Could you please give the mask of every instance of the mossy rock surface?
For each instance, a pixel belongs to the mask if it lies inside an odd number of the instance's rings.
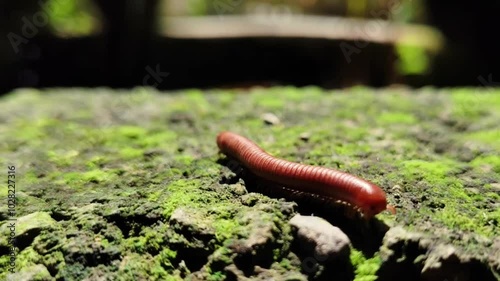
[[[16,276],[27,276],[27,280],[181,280],[223,280],[241,273],[251,280],[314,280],[301,267],[301,260],[293,251],[291,230],[288,222],[296,212],[321,216],[344,229],[354,243],[351,258],[357,280],[389,280],[387,272],[425,272],[411,280],[434,280],[457,266],[471,268],[463,276],[480,272],[487,278],[500,278],[500,91],[482,89],[382,89],[354,88],[340,91],[325,91],[318,88],[277,87],[246,90],[189,90],[167,93],[148,88],[138,88],[126,91],[103,89],[21,89],[0,98],[0,149],[6,179],[8,166],[15,166],[17,235],[21,237],[15,265]],[[381,213],[367,226],[360,222],[350,226],[349,219],[326,213],[315,205],[270,197],[252,190],[250,182],[233,180],[237,175],[225,166],[215,143],[217,133],[226,130],[234,131],[251,139],[273,155],[297,162],[331,167],[352,173],[376,183],[386,191],[389,202],[397,207],[397,214]],[[0,279],[6,279],[10,262],[8,239],[4,236],[0,241]],[[250,245],[256,240],[262,241],[253,253],[249,264],[240,265],[236,245]],[[5,204],[0,209],[0,230],[6,230],[12,214]],[[8,189],[0,189],[0,194],[7,199]],[[443,263],[446,271],[435,270]],[[454,262],[444,262],[451,255]]]

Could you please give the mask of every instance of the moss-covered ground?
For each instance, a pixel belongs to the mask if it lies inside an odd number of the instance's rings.
[[[16,167],[16,204],[17,230],[19,251],[16,261],[16,273],[43,267],[32,280],[97,280],[100,276],[116,280],[181,280],[200,270],[206,280],[224,280],[223,268],[232,262],[230,246],[240,239],[251,236],[257,225],[279,234],[272,244],[268,265],[278,272],[300,272],[299,267],[289,255],[290,231],[286,221],[294,214],[285,201],[246,192],[243,183],[227,184],[220,181],[229,170],[220,164],[215,138],[219,131],[231,130],[251,139],[275,156],[304,163],[332,167],[358,175],[379,185],[387,192],[389,202],[397,207],[397,214],[381,213],[377,217],[389,226],[400,225],[408,229],[432,234],[470,254],[482,257],[494,254],[491,245],[500,235],[500,90],[424,88],[416,91],[400,88],[378,90],[359,88],[337,91],[326,91],[316,88],[277,87],[246,90],[185,90],[173,93],[161,93],[154,89],[138,88],[127,91],[103,89],[78,89],[18,90],[0,98],[0,150],[6,181],[8,164]],[[377,255],[367,256],[355,249],[351,254],[357,280],[373,280],[381,260]],[[4,203],[0,207],[0,255],[0,280],[5,279],[9,262],[7,233],[8,205]],[[262,116],[267,113],[273,113],[281,122],[270,124]],[[7,188],[0,189],[2,202],[7,202]],[[288,280],[302,280],[297,276]]]

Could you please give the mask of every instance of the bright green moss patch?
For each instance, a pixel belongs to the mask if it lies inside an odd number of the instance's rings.
[[[429,209],[425,206],[419,211],[426,214],[431,214],[433,218],[450,228],[473,232],[490,237],[495,235],[499,232],[495,228],[496,223],[498,223],[498,214],[492,210],[485,210],[481,209],[482,204],[487,204],[489,198],[482,194],[476,194],[467,192],[461,180],[455,177],[450,176],[450,172],[458,167],[451,161],[433,162],[418,160],[410,160],[403,163],[406,170],[406,177],[416,182],[422,179],[432,185],[429,188],[422,191],[434,201],[443,203],[443,208],[433,209]],[[481,158],[477,161],[481,162]]]
[[[16,128],[20,128],[15,132],[14,136],[22,140],[33,140],[44,137],[46,132],[46,129],[55,125],[57,121],[52,119],[46,118],[42,118],[34,122],[22,121],[20,119],[19,123],[15,124]]]
[[[209,110],[211,106],[208,102],[205,97],[205,93],[202,91],[198,89],[192,89],[188,90],[184,93],[188,102],[186,103],[194,107],[199,112],[205,112]]]
[[[446,200],[446,206],[441,210],[435,212],[436,219],[451,228],[455,228],[476,233],[488,237],[494,237],[500,234],[496,226],[500,221],[500,210],[482,210],[474,206],[474,203],[467,205],[460,204],[459,202],[454,202],[451,200]]]
[[[189,209],[192,215],[199,217],[200,223],[208,227],[213,227],[215,230],[216,238],[221,241],[232,236],[237,230],[238,225],[234,219],[234,207],[224,200],[221,200],[220,195],[216,192],[201,192],[201,186],[202,182],[198,180],[185,180],[181,179],[172,183],[167,187],[168,195],[163,206],[163,213],[165,217],[170,217],[173,211],[178,208]],[[202,210],[209,208],[206,213]]]
[[[136,126],[123,126],[116,128],[113,133],[118,137],[124,137],[130,139],[136,139],[141,138],[145,136],[147,132],[144,128]]]
[[[68,151],[63,152],[59,152],[51,151],[47,152],[47,155],[50,161],[61,167],[66,167],[70,166],[74,159],[76,157],[79,155],[78,151],[74,150],[70,150]]]
[[[350,259],[355,269],[355,281],[373,281],[377,279],[377,275],[376,274],[382,262],[379,255],[375,255],[374,257],[367,259],[363,254],[363,253],[355,249],[351,249]]]
[[[163,208],[164,212],[163,213],[165,217],[169,217],[176,208],[180,206],[187,207],[198,207],[197,201],[200,201],[203,195],[196,191],[201,187],[201,182],[198,180],[178,180],[168,185],[167,190],[169,193],[168,200],[164,203]]]
[[[207,280],[210,281],[219,281],[226,280],[226,276],[223,272],[219,271],[215,271],[217,272],[213,272],[212,274],[208,276]]]
[[[308,86],[303,88],[299,89],[295,87],[285,87],[281,88],[281,93],[285,96],[287,101],[302,102],[305,96],[309,99],[320,99],[324,94],[323,90],[321,88],[314,86]]]
[[[465,89],[457,88],[459,89],[454,89],[450,97],[453,103],[452,112],[452,116],[462,119],[477,120],[486,115],[493,109],[500,108],[500,99],[498,90],[492,90],[486,91],[482,89]]]
[[[131,237],[127,238],[124,244],[125,248],[134,252],[140,253],[153,252],[158,252],[165,247],[166,238],[164,233],[168,230],[168,225],[163,225],[157,229],[153,229],[149,227],[144,228],[141,232],[141,236],[135,237]]]
[[[104,183],[109,182],[115,179],[116,177],[116,173],[115,175],[112,171],[108,171],[97,169],[88,171],[82,173],[82,180],[88,182]]]
[[[120,149],[120,153],[119,151],[120,156],[127,160],[129,160],[137,158],[142,157],[144,152],[142,149],[138,149],[130,147],[127,147]]]
[[[408,125],[415,124],[417,121],[415,117],[413,115],[405,113],[399,112],[384,112],[378,116],[377,121],[380,125],[384,125],[397,124]]]
[[[169,147],[176,139],[178,135],[174,132],[170,130],[163,130],[161,131],[152,133],[142,137],[142,138],[138,140],[138,145],[143,148],[167,147]]]
[[[103,165],[109,161],[104,157],[102,156],[93,156],[86,164],[87,168],[91,169],[95,169],[102,166]]]
[[[57,179],[56,183],[66,184],[72,186],[77,186],[84,183],[109,183],[113,181],[117,178],[116,172],[111,170],[94,169],[89,171],[81,172],[70,172],[62,174],[62,181]]]
[[[28,266],[34,265],[40,262],[42,257],[31,247],[28,247],[21,251],[16,257],[16,272],[18,272],[23,268],[30,267]]]
[[[481,155],[477,157],[470,163],[473,167],[478,168],[490,168],[496,173],[500,173],[500,156],[498,155]]]
[[[216,239],[219,241],[223,241],[233,236],[233,234],[239,231],[238,226],[240,225],[233,219],[229,219],[217,218],[219,219],[215,219],[212,225],[215,228],[216,232]]]
[[[285,104],[285,101],[283,93],[278,93],[272,94],[267,91],[262,89],[258,89],[253,91],[252,100],[253,100],[253,104],[256,108],[268,110],[282,110]]]
[[[436,161],[412,160],[407,160],[402,162],[402,167],[404,171],[405,176],[411,179],[416,180],[420,178],[424,179],[429,183],[434,185],[446,183],[448,181],[447,174],[455,168],[456,168],[456,163],[451,161],[447,161],[445,160],[441,162]]]
[[[144,150],[151,149],[157,149],[159,148],[173,150],[172,142],[176,139],[177,135],[176,133],[167,129],[157,130],[147,130],[141,127],[135,126],[124,126],[120,127],[113,127],[95,130],[93,139],[98,141],[96,143],[105,143],[107,147],[123,150],[120,153],[125,157],[131,159],[136,158],[140,151],[144,152]]]

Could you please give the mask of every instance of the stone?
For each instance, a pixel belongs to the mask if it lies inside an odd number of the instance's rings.
[[[10,237],[11,225],[16,224],[11,228],[15,231],[16,246],[21,250],[27,247],[32,243],[36,236],[38,236],[42,230],[53,229],[57,228],[57,222],[46,212],[37,212],[18,218],[14,223],[14,221],[3,224],[0,228],[0,232],[2,235],[0,239],[0,245],[4,246],[8,244],[7,237]]]
[[[24,268],[22,271],[7,275],[7,281],[38,281],[53,280],[49,272],[45,266],[40,264],[37,264],[32,266]]]
[[[314,257],[321,261],[343,258],[348,258],[350,251],[350,246],[351,242],[345,233],[337,227],[333,226],[327,221],[319,217],[311,216],[304,216],[297,214],[290,221],[291,226],[296,229],[295,236],[298,241],[300,246],[304,248],[308,248],[312,247]]]
[[[261,117],[262,120],[268,125],[276,125],[280,123],[280,120],[275,114],[271,113],[264,113]]]

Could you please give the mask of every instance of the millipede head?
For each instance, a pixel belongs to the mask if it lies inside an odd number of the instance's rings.
[[[379,213],[388,209],[388,206],[386,201],[381,199],[379,200],[373,199],[375,198],[369,198],[372,200],[367,200],[364,204],[360,204],[359,208],[361,212],[366,219],[369,219],[373,217]],[[393,209],[392,207],[391,210]]]

